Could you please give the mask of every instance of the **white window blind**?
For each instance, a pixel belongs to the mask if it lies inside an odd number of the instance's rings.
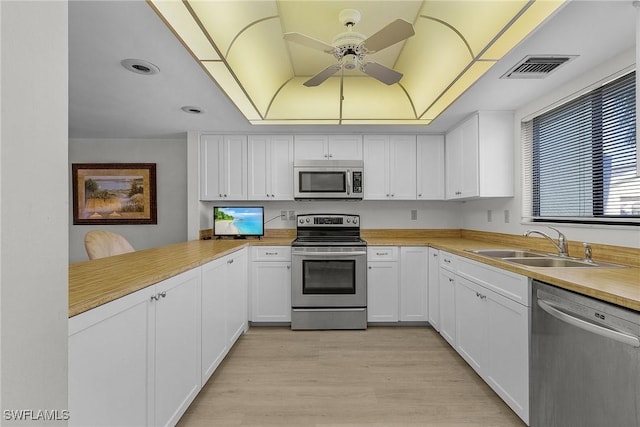
[[[640,180],[636,168],[635,73],[630,73],[522,124],[523,158],[523,211],[525,219],[536,221],[581,222],[640,223]]]

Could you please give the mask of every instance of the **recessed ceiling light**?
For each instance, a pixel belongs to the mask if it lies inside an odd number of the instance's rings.
[[[201,108],[193,106],[184,106],[180,109],[183,111],[187,113],[194,114],[200,114],[204,112]]]
[[[159,68],[155,65],[145,60],[137,59],[133,59],[125,59],[121,61],[121,65],[128,70],[140,74],[147,75],[151,75],[159,73]]]

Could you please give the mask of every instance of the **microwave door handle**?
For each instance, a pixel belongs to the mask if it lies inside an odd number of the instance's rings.
[[[349,170],[347,170],[347,195],[350,195],[351,193],[351,171]]]

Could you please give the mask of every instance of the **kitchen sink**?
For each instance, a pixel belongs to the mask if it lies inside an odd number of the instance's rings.
[[[624,268],[625,266],[616,264],[601,262],[591,262],[583,260],[569,258],[565,258],[548,255],[549,256],[534,258],[501,258],[505,261],[527,266],[536,267],[553,267],[568,268],[566,267],[575,268],[573,267],[582,268]]]
[[[480,250],[470,250],[470,252],[480,255],[497,258],[515,258],[538,257],[542,257],[547,255],[542,253],[525,250],[503,249],[484,249]]]
[[[525,266],[536,267],[567,268],[618,268],[625,267],[622,265],[601,262],[590,262],[576,258],[561,257],[557,255],[529,250],[507,249],[480,249],[478,250],[466,250],[469,252],[489,257],[501,259],[502,261],[509,262]]]
[[[599,267],[600,265],[596,263],[563,258],[549,257],[545,257],[541,258],[503,258],[504,261],[510,262],[533,267]]]

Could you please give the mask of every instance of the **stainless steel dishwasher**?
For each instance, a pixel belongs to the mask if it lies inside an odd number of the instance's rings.
[[[634,427],[640,425],[640,313],[568,291],[533,280],[532,292],[530,382],[530,426],[535,427],[603,427]]]

